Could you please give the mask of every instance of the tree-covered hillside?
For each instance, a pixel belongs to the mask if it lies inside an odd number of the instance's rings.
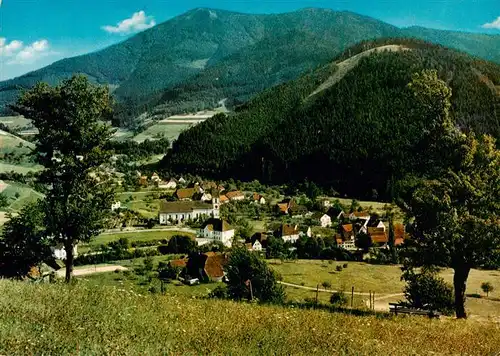
[[[303,73],[325,63],[340,52],[360,41],[378,38],[413,36],[460,49],[484,58],[499,61],[500,36],[493,36],[432,30],[419,28],[401,29],[374,19],[348,12],[340,12],[324,9],[305,9],[291,13],[263,15],[243,14],[211,9],[195,9],[136,35],[122,42],[97,52],[59,61],[49,66],[14,79],[0,83],[0,111],[5,110],[6,104],[14,102],[21,88],[29,88],[39,81],[55,84],[75,73],[84,73],[96,82],[110,85],[118,102],[116,124],[123,125],[132,124],[143,111],[165,114],[185,112],[210,107],[226,97],[230,106],[247,100],[264,89],[296,78]]]
[[[174,144],[172,152],[162,162],[166,170],[196,173],[223,178],[257,179],[275,183],[308,180],[335,187],[339,192],[361,197],[371,196],[376,189],[378,196],[390,195],[391,183],[407,173],[422,170],[421,144],[425,134],[430,128],[428,119],[415,112],[413,98],[407,86],[414,73],[426,69],[437,69],[439,76],[453,89],[452,114],[457,125],[470,128],[479,133],[489,133],[500,139],[500,66],[446,48],[411,40],[382,40],[375,43],[366,43],[345,52],[338,61],[300,78],[266,91],[238,109],[236,114],[226,117],[222,115],[209,120],[182,134]],[[377,51],[363,57],[347,58],[347,53],[354,54],[389,43],[401,45],[400,51]],[[345,71],[354,58],[360,61],[352,69]],[[320,87],[325,90],[317,92],[322,82],[331,83]]]

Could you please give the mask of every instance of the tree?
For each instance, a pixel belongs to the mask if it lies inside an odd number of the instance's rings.
[[[269,268],[266,262],[260,259],[257,255],[250,252],[245,248],[235,248],[231,254],[226,269],[228,281],[228,296],[234,300],[250,299],[253,297],[262,302],[280,304],[284,302],[285,298],[285,292],[283,288],[277,281],[277,276],[275,272]]]
[[[404,290],[405,297],[409,305],[415,308],[426,309],[434,311],[439,311],[448,314],[453,311],[453,289],[444,280],[437,275],[437,271],[425,267],[421,273],[415,273],[411,267],[405,270],[403,274],[403,278],[407,283]]]
[[[361,232],[356,235],[355,242],[356,247],[361,248],[364,252],[368,252],[371,246],[372,248],[373,244],[371,237],[368,234]]]
[[[36,136],[36,161],[45,167],[39,177],[39,182],[48,188],[44,204],[46,214],[44,220],[47,234],[53,238],[54,243],[62,243],[66,251],[66,283],[71,280],[74,259],[73,248],[78,242],[88,242],[102,230],[114,199],[114,193],[109,176],[102,168],[109,161],[112,152],[106,148],[113,133],[108,125],[103,123],[111,117],[111,97],[107,87],[93,85],[83,76],[75,76],[54,87],[44,83],[39,83],[20,97],[14,107],[16,111],[32,121],[38,132]]]
[[[285,244],[282,238],[278,238],[273,236],[269,236],[267,240],[266,255],[267,258],[277,258],[281,259],[285,257],[286,256],[288,251],[287,250],[285,246]]]
[[[44,209],[40,202],[36,202],[25,206],[17,216],[10,216],[10,218],[3,227],[3,233],[0,239],[0,259],[1,275],[9,277],[21,277],[26,275],[31,268],[52,257],[52,253],[50,247],[51,242],[47,237],[44,226]]]
[[[168,241],[168,250],[170,253],[177,254],[184,253],[188,254],[196,250],[197,244],[195,240],[189,236],[181,235],[175,235]]]
[[[398,205],[413,222],[410,233],[412,237],[409,244],[410,260],[415,266],[434,266],[451,267],[454,271],[455,310],[457,318],[466,318],[465,303],[466,283],[471,269],[489,264],[496,256],[496,252],[500,247],[500,161],[500,152],[496,148],[494,139],[488,136],[477,137],[472,133],[464,134],[455,129],[448,114],[450,92],[445,83],[441,81],[434,75],[429,74],[425,76],[416,76],[418,85],[413,85],[418,105],[434,115],[433,131],[429,132],[429,164],[433,166],[425,177],[409,177],[399,185]]]
[[[0,208],[4,208],[8,206],[9,206],[8,198],[4,193],[0,193]]]
[[[490,282],[483,282],[481,285],[481,290],[482,288],[483,292],[487,294],[487,297],[490,295],[488,294],[494,290],[494,288]]]

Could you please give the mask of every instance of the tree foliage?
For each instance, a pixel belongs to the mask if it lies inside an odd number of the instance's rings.
[[[260,259],[257,255],[250,252],[245,248],[237,248],[232,251],[226,268],[228,281],[228,296],[234,300],[250,299],[252,295],[256,299],[265,303],[274,303],[279,304],[284,302],[285,298],[285,292],[282,286],[277,283],[277,274],[269,267],[265,261]]]
[[[45,217],[44,206],[42,202],[37,202],[28,205],[23,208],[17,216],[10,216],[10,219],[5,223],[0,241],[0,275],[7,277],[24,277],[30,270],[30,269],[51,258],[52,254],[50,247],[52,243],[45,232],[44,221]]]
[[[44,204],[45,211],[44,222],[47,234],[57,243],[62,243],[66,251],[66,281],[71,279],[73,260],[73,247],[79,242],[87,242],[99,233],[104,226],[106,217],[114,200],[114,194],[109,175],[102,169],[109,161],[111,153],[106,147],[112,135],[110,128],[102,122],[111,116],[111,98],[107,87],[96,86],[92,84],[83,76],[75,76],[54,87],[41,82],[22,95],[14,108],[18,112],[31,120],[38,131],[36,138],[36,161],[45,167],[39,177],[39,181],[48,187]]]

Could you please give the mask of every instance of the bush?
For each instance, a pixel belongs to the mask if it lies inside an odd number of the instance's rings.
[[[487,297],[490,295],[488,294],[494,290],[494,288],[490,282],[483,282],[481,285],[481,289],[482,289],[485,294],[486,292]]]
[[[348,268],[348,264],[346,263],[344,264],[343,265],[344,270],[345,269]]]
[[[324,281],[322,284],[322,285],[324,289],[328,289],[331,288],[331,283],[328,281]]]
[[[337,265],[336,267],[336,271],[341,272],[343,269],[341,265]]]
[[[217,286],[215,289],[210,292],[208,296],[209,298],[218,299],[226,299],[228,298],[228,294],[227,287],[225,286]]]
[[[348,301],[348,299],[346,295],[342,292],[336,292],[332,294],[330,298],[330,302],[333,306],[337,307],[341,307],[347,305]]]
[[[404,292],[408,305],[414,308],[427,309],[444,313],[449,315],[453,313],[454,308],[453,289],[434,271],[424,270],[420,273],[416,273],[412,270],[408,270],[403,273],[403,278],[407,283]]]

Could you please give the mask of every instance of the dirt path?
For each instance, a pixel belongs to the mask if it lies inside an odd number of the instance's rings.
[[[75,277],[95,274],[98,273],[112,272],[116,270],[125,271],[123,270],[128,270],[128,268],[118,265],[109,265],[111,266],[91,267],[79,269],[74,269],[73,272],[73,276]],[[65,276],[65,269],[60,269],[62,270],[57,271],[58,276],[63,277]]]
[[[320,292],[333,293],[342,292],[337,290],[332,290],[321,288],[318,289],[314,287],[309,287],[290,283],[279,281],[278,283],[282,284],[282,285],[296,288],[314,291],[318,290]],[[397,294],[394,294],[382,295],[374,300],[379,300],[386,299],[398,296],[403,296],[402,292]],[[370,293],[358,292],[354,292],[354,295],[363,296],[368,296],[372,295]],[[343,293],[350,294],[348,290]]]

